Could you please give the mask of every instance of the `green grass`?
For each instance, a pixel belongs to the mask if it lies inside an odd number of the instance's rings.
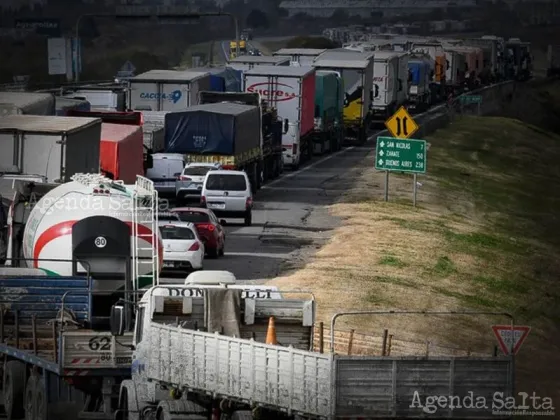
[[[407,264],[398,258],[394,256],[390,255],[386,255],[386,256],[381,257],[377,264],[391,266],[393,267],[400,268],[406,267],[409,264]]]

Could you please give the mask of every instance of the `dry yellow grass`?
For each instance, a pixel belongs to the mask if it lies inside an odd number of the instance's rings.
[[[383,202],[383,190],[366,185],[383,185],[383,174],[369,169],[341,201],[330,208],[332,213],[346,220],[331,239],[302,270],[270,282],[284,289],[300,288],[314,291],[318,301],[318,320],[328,324],[333,313],[351,310],[403,310],[508,312],[514,314],[517,325],[531,325],[533,329],[518,357],[519,390],[559,396],[557,384],[559,354],[560,288],[557,283],[560,272],[558,260],[560,249],[560,220],[557,216],[560,206],[560,137],[512,119],[465,117],[429,137],[428,174],[419,178],[418,208],[411,207],[412,176],[390,175],[390,203]],[[492,325],[509,322],[506,318],[492,315],[465,316],[370,315],[355,317],[344,317],[337,321],[337,328],[354,328],[358,332],[379,335],[385,327],[399,340],[424,341],[490,354],[496,342],[491,330]]]

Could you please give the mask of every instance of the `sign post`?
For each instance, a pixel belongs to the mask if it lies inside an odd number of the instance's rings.
[[[393,137],[378,137],[376,152],[375,169],[385,171],[385,201],[388,201],[389,177],[389,171],[413,173],[413,206],[416,206],[417,190],[417,173],[425,173],[426,169],[426,142],[422,140],[408,139],[419,129],[418,125],[404,107],[400,107],[385,123],[386,128]]]
[[[527,337],[532,327],[526,326],[498,325],[494,325],[492,329],[504,354],[507,355],[516,355],[518,352],[521,346]]]

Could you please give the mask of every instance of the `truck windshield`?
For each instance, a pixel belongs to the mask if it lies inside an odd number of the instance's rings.
[[[210,190],[229,191],[245,191],[247,188],[245,178],[243,175],[212,175],[207,179],[206,189]]]
[[[200,166],[196,166],[194,167],[188,167],[184,169],[183,174],[183,175],[190,176],[188,175],[195,176],[205,176],[208,171],[213,170],[216,168]]]
[[[195,236],[192,230],[188,228],[179,227],[173,226],[161,226],[160,229],[163,240],[194,240]]]

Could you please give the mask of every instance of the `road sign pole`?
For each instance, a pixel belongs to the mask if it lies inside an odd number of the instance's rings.
[[[387,202],[388,200],[389,182],[389,171],[385,171],[385,177],[384,196],[384,201]]]
[[[415,172],[413,175],[413,207],[416,207],[417,197],[417,175]]]

